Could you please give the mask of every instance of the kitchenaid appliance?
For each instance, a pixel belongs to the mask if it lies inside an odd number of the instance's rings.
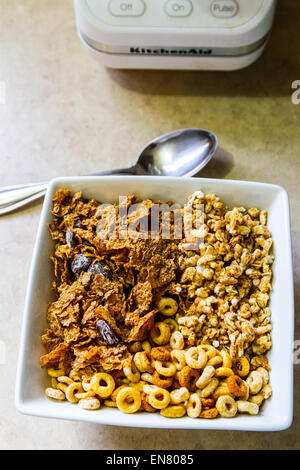
[[[208,70],[233,70],[245,67],[252,63],[262,54],[271,30],[277,0],[74,0],[78,33],[85,46],[106,66],[117,68]]]

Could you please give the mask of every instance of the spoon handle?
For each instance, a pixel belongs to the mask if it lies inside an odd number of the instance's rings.
[[[0,216],[12,212],[21,207],[26,205],[31,202],[44,196],[48,187],[48,183],[36,183],[34,184],[20,185],[10,186],[4,187],[0,189]],[[135,174],[135,167],[125,169],[112,170],[96,173],[88,176],[101,176],[112,175],[125,174],[129,175]]]

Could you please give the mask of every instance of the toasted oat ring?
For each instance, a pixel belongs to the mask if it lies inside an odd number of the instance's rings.
[[[115,408],[117,408],[117,405],[115,401],[109,400],[104,400],[103,404],[108,407]]]
[[[162,322],[156,322],[150,332],[150,336],[153,342],[158,345],[163,345],[167,344],[170,338],[171,332],[169,327],[166,323]]]
[[[200,418],[209,419],[213,419],[217,417],[218,416],[218,412],[217,408],[214,407],[214,408],[205,409],[201,411],[200,416]]]
[[[224,367],[220,367],[216,369],[215,374],[218,377],[229,377],[230,375],[234,375],[232,369]]]
[[[172,333],[175,331],[179,330],[179,327],[176,321],[172,318],[167,318],[162,321],[167,324],[169,327]]]
[[[217,355],[208,360],[207,365],[215,367],[221,366],[223,363],[223,358],[220,356]]]
[[[215,405],[215,401],[211,398],[206,398],[200,397],[201,402],[202,406],[202,409],[209,409],[214,407]]]
[[[230,354],[224,349],[220,351],[220,353],[223,359],[223,367],[233,368],[232,367],[232,360]]]
[[[215,374],[215,370],[214,367],[210,366],[206,366],[203,370],[202,374],[201,375],[196,383],[197,388],[202,389],[207,385]]]
[[[260,392],[261,389],[263,385],[263,379],[262,374],[256,371],[252,371],[247,378],[246,381],[248,384],[250,389],[250,393],[254,395]]]
[[[137,390],[131,387],[128,387],[121,389],[117,396],[116,401],[118,408],[125,413],[130,414],[137,412],[140,409],[141,405],[141,399],[140,392]]]
[[[137,368],[132,358],[131,356],[131,358],[125,361],[124,362],[123,367],[123,371],[126,377],[129,381],[137,383],[140,379],[140,373]]]
[[[236,360],[235,365],[237,372],[237,374],[241,377],[245,377],[249,374],[250,368],[250,364],[248,360],[245,356],[242,356],[242,357]]]
[[[197,346],[197,347],[205,351],[208,357],[208,359],[210,359],[215,356],[220,355],[220,351],[219,351],[214,347],[212,345],[202,344],[201,344]]]
[[[175,315],[178,309],[178,304],[176,300],[172,298],[168,297],[163,297],[159,300],[158,304],[158,308],[159,312],[163,314],[165,316],[171,316]]]
[[[52,377],[56,377],[55,378],[62,376],[65,376],[65,370],[63,369],[59,369],[49,368],[47,371],[48,375]]]
[[[65,392],[66,397],[68,401],[75,404],[76,402],[77,404],[79,400],[76,396],[75,397],[76,393],[81,393],[84,391],[80,382],[74,382],[69,385],[68,386]]]
[[[190,396],[190,393],[186,387],[183,387],[172,390],[170,393],[171,400],[171,404],[176,405],[184,402],[188,400]]]
[[[198,393],[200,393],[200,397],[206,398],[213,394],[213,393],[218,386],[219,384],[219,380],[215,377],[210,380],[210,382]]]
[[[193,392],[196,391],[196,383],[199,378],[199,371],[188,366],[185,366],[183,369],[178,372],[178,379],[179,383],[182,387],[186,387],[189,390]]]
[[[106,373],[95,373],[92,378],[90,383],[91,387],[91,388],[96,394],[102,398],[107,398],[111,395],[114,390],[115,386],[115,382],[112,376]],[[105,385],[100,385],[103,381]]]
[[[176,365],[171,362],[164,362],[156,360],[153,365],[154,365],[154,367],[159,374],[159,375],[163,375],[165,377],[172,377],[175,375],[176,371]]]
[[[152,412],[156,412],[156,409],[150,405],[150,404],[147,400],[147,394],[144,392],[142,392],[141,397],[141,401],[143,409],[147,412],[154,413]]]
[[[171,358],[173,361],[175,365],[177,370],[181,370],[186,366],[185,353],[183,350],[178,350],[174,349],[176,350],[171,351]]]
[[[170,344],[173,350],[183,350],[184,348],[184,338],[181,332],[176,330],[171,335],[170,340]]]
[[[186,413],[186,409],[184,405],[171,405],[161,410],[160,413],[163,416],[169,418],[179,418],[183,417]]]
[[[151,406],[156,409],[161,409],[165,408],[169,405],[170,401],[170,395],[168,391],[163,388],[158,388],[155,390],[151,391],[148,397],[148,401]]]
[[[227,382],[228,388],[230,393],[235,397],[241,398],[244,397],[247,391],[246,384],[245,386],[244,382],[239,376],[235,375],[231,375],[227,378]]]
[[[83,399],[94,397],[95,397],[95,392],[91,391],[87,391],[89,392],[83,392],[75,393],[74,395],[78,400]]]
[[[146,372],[152,373],[153,372],[153,368],[151,364],[149,359],[148,354],[146,351],[140,351],[142,352],[137,352],[134,356],[134,361],[135,365],[139,371],[143,373]]]
[[[230,418],[235,416],[237,412],[238,408],[236,403],[234,399],[229,395],[223,395],[218,398],[216,403],[216,407],[220,415],[226,418]]]
[[[205,365],[207,362],[208,358],[206,353],[204,350],[197,347],[191,347],[186,351],[185,356],[186,361],[187,365],[194,369],[202,369]]]
[[[110,398],[112,401],[116,401],[117,396],[120,391],[121,390],[128,387],[128,386],[124,384],[120,386],[115,389],[112,393]]]
[[[153,374],[153,384],[154,384],[159,387],[164,388],[168,388],[172,385],[173,381],[173,377],[161,377],[159,373],[156,370]]]
[[[161,347],[156,347],[152,348],[150,353],[151,357],[153,360],[157,360],[162,362],[166,362],[170,360],[171,355],[169,349],[168,349],[165,347],[159,346]]]
[[[197,418],[199,417],[202,410],[202,405],[201,400],[198,394],[196,393],[194,393],[190,395],[187,405],[187,415],[192,418]]]

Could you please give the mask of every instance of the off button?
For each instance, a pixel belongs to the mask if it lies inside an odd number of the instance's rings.
[[[217,1],[213,1],[211,5],[211,10],[212,14],[216,17],[223,18],[231,18],[235,16],[238,13],[239,7],[236,1],[234,0],[219,0]]]
[[[145,5],[143,1],[141,0],[111,0],[109,4],[109,9],[110,13],[114,16],[118,16],[135,17],[143,15],[143,14],[145,10]]]
[[[193,8],[191,3],[190,0],[168,0],[165,6],[165,10],[167,14],[168,15],[172,17],[184,17],[189,16],[192,11]]]

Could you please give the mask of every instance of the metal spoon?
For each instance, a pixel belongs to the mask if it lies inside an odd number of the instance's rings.
[[[149,143],[143,148],[138,157],[134,166],[130,168],[113,170],[91,174],[90,176],[123,175],[145,175],[168,176],[192,176],[199,172],[211,159],[214,155],[216,151],[218,143],[217,138],[213,133],[202,129],[183,129],[160,136]],[[48,183],[37,183],[33,184],[11,186],[0,189],[0,216],[13,211],[45,195]]]

